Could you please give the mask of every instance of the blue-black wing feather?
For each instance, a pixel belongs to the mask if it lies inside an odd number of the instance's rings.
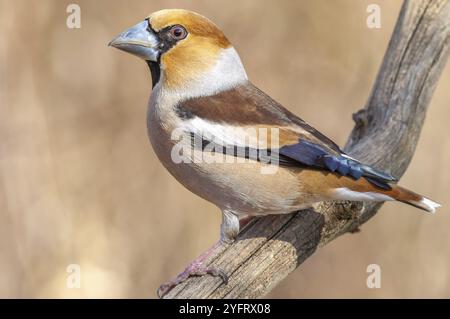
[[[349,176],[357,180],[363,177],[376,186],[387,190],[391,189],[389,183],[397,180],[389,174],[376,169],[346,156],[343,152],[339,155],[330,152],[325,148],[320,145],[304,140],[299,140],[299,143],[284,146],[279,149],[279,154],[284,157],[310,167],[319,169],[323,169],[345,176]]]

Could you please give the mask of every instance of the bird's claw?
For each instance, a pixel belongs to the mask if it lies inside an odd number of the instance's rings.
[[[158,288],[157,293],[158,297],[162,298],[168,293],[175,287],[185,281],[190,277],[197,276],[195,277],[200,277],[208,274],[215,277],[220,277],[225,285],[228,283],[228,275],[222,270],[216,267],[212,266],[193,265],[188,267],[173,280],[170,281],[163,284]]]

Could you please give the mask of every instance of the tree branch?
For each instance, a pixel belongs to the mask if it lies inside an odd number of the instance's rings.
[[[354,114],[355,126],[345,146],[345,151],[355,158],[391,173],[397,177],[402,177],[408,166],[414,153],[430,99],[449,55],[450,47],[450,4],[448,0],[406,0],[403,5],[399,17],[371,95],[365,108]],[[280,216],[266,216],[252,221],[239,235],[235,243],[222,246],[219,252],[210,259],[211,264],[225,271],[231,277],[227,285],[223,284],[220,278],[208,276],[190,278],[167,294],[164,298],[257,298],[265,295],[284,278],[310,256],[319,247],[347,232],[353,232],[376,213],[382,204],[354,202],[324,202],[317,204],[314,208]]]

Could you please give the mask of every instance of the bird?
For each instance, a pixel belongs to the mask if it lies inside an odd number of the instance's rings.
[[[343,152],[338,145],[255,86],[249,79],[237,51],[219,27],[207,18],[197,13],[182,9],[164,9],[151,14],[137,24],[121,33],[111,41],[109,45],[143,59],[149,67],[152,81],[152,90],[147,109],[147,126],[149,140],[160,162],[187,189],[218,207],[222,213],[219,243],[233,243],[244,222],[249,218],[273,214],[284,214],[311,207],[320,201],[399,201],[432,213],[440,206],[437,202],[397,185],[397,179],[389,173],[363,163]],[[176,278],[161,286],[157,292],[160,297],[191,276],[209,275],[220,276],[226,283],[227,277],[223,271],[206,265],[204,260],[218,248],[218,243],[193,262]]]

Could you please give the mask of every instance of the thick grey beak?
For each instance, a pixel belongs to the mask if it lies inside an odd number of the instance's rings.
[[[159,53],[158,50],[158,44],[159,44],[157,36],[148,28],[148,22],[149,21],[145,20],[128,29],[112,40],[108,45],[119,49],[137,56],[145,60],[150,61],[157,62]]]

